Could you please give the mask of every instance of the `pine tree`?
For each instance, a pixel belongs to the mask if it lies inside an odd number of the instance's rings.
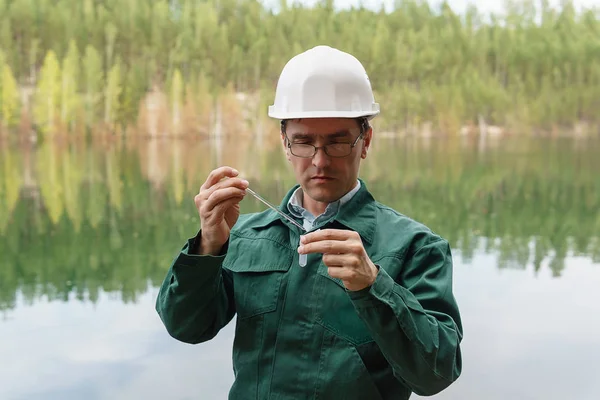
[[[111,68],[108,75],[104,96],[105,101],[104,104],[104,123],[111,126],[115,121],[115,117],[117,114],[120,106],[119,98],[122,90],[121,73],[121,63],[118,59]]]
[[[74,40],[71,39],[68,52],[63,62],[62,75],[61,98],[61,122],[70,129],[75,121],[76,114],[80,105],[79,82],[80,69],[79,60],[79,52],[76,44]]]
[[[2,74],[0,87],[1,89],[0,98],[2,122],[5,128],[13,127],[17,122],[19,113],[20,103],[19,99],[18,86],[10,67],[6,63],[2,64],[0,61],[0,66]]]
[[[213,114],[215,105],[214,98],[212,94],[212,90],[211,83],[206,75],[201,72],[198,78],[197,85],[195,89],[196,97],[196,102],[195,100],[197,117],[200,130],[205,133],[211,130],[211,125],[213,122]]]
[[[14,43],[12,37],[12,28],[11,21],[8,14],[2,8],[2,2],[5,0],[0,0],[0,50],[4,52],[5,56],[7,56],[11,53],[14,48]],[[7,8],[6,4],[3,8]]]
[[[173,133],[179,133],[181,125],[184,89],[182,76],[180,70],[176,68],[171,79],[170,90],[170,104],[171,120],[172,128],[175,132]]]
[[[102,96],[102,90],[104,83],[104,76],[102,66],[102,62],[97,50],[92,45],[87,45],[85,51],[83,62],[84,80],[84,97],[86,124],[90,128],[96,122],[99,115]]]
[[[40,78],[37,85],[34,101],[34,119],[41,133],[53,133],[58,115],[60,103],[60,66],[56,54],[51,49],[46,55],[40,74]]]

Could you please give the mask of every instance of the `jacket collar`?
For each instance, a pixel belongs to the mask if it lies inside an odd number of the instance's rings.
[[[357,232],[361,237],[369,243],[373,242],[375,231],[375,223],[376,207],[374,199],[363,180],[359,178],[361,184],[358,191],[348,202],[341,206],[335,215],[325,223],[339,224],[346,228]],[[271,209],[259,214],[261,216],[252,224],[253,228],[258,229],[264,228],[276,223],[285,225],[295,230],[298,228]],[[298,219],[289,213],[287,205],[295,190],[301,186],[297,183],[285,195],[280,204],[279,209],[296,221],[302,224]]]
[[[363,239],[372,244],[374,239],[375,231],[375,227],[376,207],[375,200],[372,195],[368,190],[364,181],[360,180],[361,186],[357,193],[345,204],[339,209],[337,215],[334,216],[332,220],[351,230],[356,231]]]

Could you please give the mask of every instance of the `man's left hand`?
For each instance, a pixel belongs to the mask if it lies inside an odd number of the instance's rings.
[[[323,253],[323,262],[328,268],[328,273],[332,277],[341,279],[345,287],[351,291],[357,291],[371,286],[374,282],[377,276],[378,272],[377,268],[368,256],[358,233],[353,231],[333,229],[325,229],[309,233],[301,237],[300,246],[297,251],[301,254],[318,253]]]

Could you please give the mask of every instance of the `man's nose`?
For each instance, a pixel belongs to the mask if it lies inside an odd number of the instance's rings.
[[[317,149],[316,154],[313,156],[312,161],[313,166],[317,167],[318,168],[322,168],[328,166],[330,162],[330,158],[325,152],[324,148],[321,148]]]

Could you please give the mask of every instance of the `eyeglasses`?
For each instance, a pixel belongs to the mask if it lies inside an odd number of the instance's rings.
[[[362,132],[354,141],[353,143],[343,142],[345,143],[331,143],[323,146],[317,147],[311,144],[297,143],[292,143],[288,137],[287,142],[288,142],[287,146],[292,154],[295,156],[303,158],[312,158],[316,154],[318,150],[322,148],[329,157],[340,158],[348,156],[359,140],[364,136]]]

